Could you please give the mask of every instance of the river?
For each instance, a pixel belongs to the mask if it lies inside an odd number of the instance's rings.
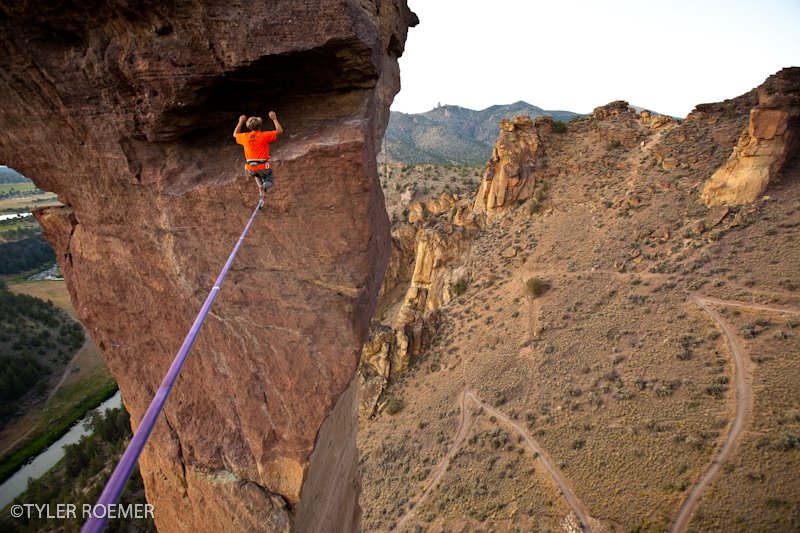
[[[90,433],[83,425],[90,419],[90,412],[87,416],[78,422],[63,436],[22,468],[0,486],[0,510],[26,490],[29,477],[37,479],[51,469],[64,455],[63,446],[77,443],[82,436]],[[118,390],[115,395],[104,402],[96,409],[102,412],[122,406],[121,394]]]
[[[19,218],[27,217],[32,215],[32,213],[28,212],[24,213],[16,213],[0,215],[0,221],[9,220]]]

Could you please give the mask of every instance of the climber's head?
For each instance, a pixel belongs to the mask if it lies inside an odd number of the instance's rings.
[[[246,126],[253,131],[261,131],[263,123],[262,119],[259,117],[249,117],[246,122]]]

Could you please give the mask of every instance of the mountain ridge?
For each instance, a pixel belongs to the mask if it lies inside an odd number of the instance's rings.
[[[422,163],[443,163],[481,165],[490,157],[493,144],[496,139],[500,120],[522,114],[535,117],[549,114],[556,121],[568,121],[582,115],[570,111],[558,110],[547,110],[520,100],[510,104],[496,104],[481,110],[475,110],[455,105],[440,105],[427,112],[413,114],[391,111],[380,160],[417,164]]]

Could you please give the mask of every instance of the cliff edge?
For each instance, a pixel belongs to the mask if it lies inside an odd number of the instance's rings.
[[[216,530],[355,531],[359,522],[356,435],[356,368],[390,250],[388,222],[376,172],[375,155],[388,120],[389,106],[400,85],[397,58],[402,54],[408,27],[417,23],[404,0],[295,1],[260,4],[189,3],[168,7],[156,2],[91,2],[54,6],[10,5],[0,10],[0,160],[32,178],[39,188],[56,192],[64,207],[42,209],[36,214],[57,254],[76,310],[103,352],[136,426],[257,201],[256,186],[243,177],[241,150],[230,137],[238,116],[277,112],[286,131],[272,147],[276,183],[239,254],[139,463],[160,531]]]

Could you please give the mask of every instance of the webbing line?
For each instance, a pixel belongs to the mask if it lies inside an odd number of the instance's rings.
[[[145,414],[139,426],[98,500],[96,506],[100,506],[97,512],[93,512],[82,528],[82,533],[98,533],[102,531],[108,519],[108,511],[112,505],[116,503],[152,431],[161,411],[216,296],[252,223],[264,202],[264,197],[262,196],[208,296],[178,352]]]

